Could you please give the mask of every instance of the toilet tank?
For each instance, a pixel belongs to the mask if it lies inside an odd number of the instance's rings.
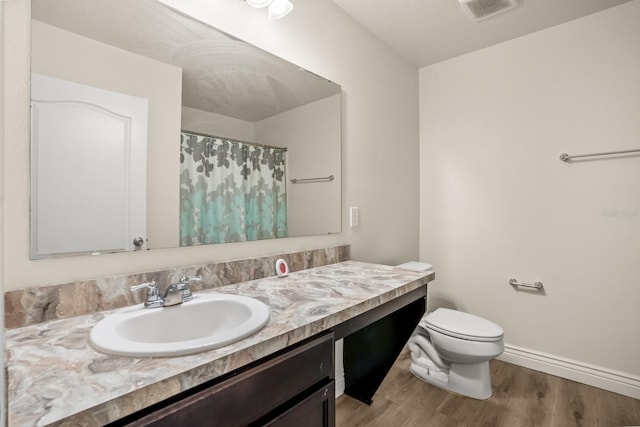
[[[427,271],[432,270],[432,265],[427,263],[413,261],[398,265],[397,267],[417,271]]]

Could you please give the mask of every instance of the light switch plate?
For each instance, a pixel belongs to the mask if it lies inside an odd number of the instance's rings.
[[[359,216],[360,216],[358,207],[350,207],[350,227],[358,227],[359,225]]]

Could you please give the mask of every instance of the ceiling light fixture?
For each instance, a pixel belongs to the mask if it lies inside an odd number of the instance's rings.
[[[478,22],[519,6],[519,0],[458,0],[461,6],[470,19],[476,22]]]
[[[291,12],[293,8],[293,4],[288,0],[243,0],[248,4],[256,8],[263,8],[268,6],[268,15],[269,19],[274,20],[279,19],[285,16]]]
[[[281,18],[291,12],[293,8],[293,4],[288,0],[273,0],[269,6],[268,13],[269,19],[273,20]]]
[[[272,2],[272,0],[246,0],[247,3],[252,6],[256,8],[262,8],[267,6],[271,4]]]

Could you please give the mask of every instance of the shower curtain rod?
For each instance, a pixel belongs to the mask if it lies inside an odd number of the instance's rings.
[[[566,162],[572,159],[577,158],[600,156],[614,155],[623,154],[635,153],[640,152],[640,149],[634,149],[630,150],[614,151],[608,152],[604,152],[588,154],[574,155],[570,155],[566,153],[562,153],[559,157],[560,160]]]
[[[196,134],[202,136],[218,139],[246,144],[259,147],[275,149],[279,150],[288,151],[288,147],[280,147],[264,144],[246,141],[225,137],[207,134],[200,132],[191,131],[183,129],[180,131],[184,133]]]

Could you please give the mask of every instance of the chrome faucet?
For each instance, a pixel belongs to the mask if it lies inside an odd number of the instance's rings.
[[[160,297],[159,292],[157,285],[153,279],[151,282],[141,284],[129,287],[131,291],[136,291],[144,288],[148,289],[146,302],[145,300],[144,304],[144,308],[158,308],[163,306],[164,300]]]
[[[192,300],[193,296],[189,287],[189,282],[202,280],[201,276],[190,277],[183,275],[178,283],[175,283],[168,286],[162,298],[160,295],[157,285],[154,280],[150,282],[134,286],[130,288],[133,291],[145,288],[148,288],[147,298],[144,304],[144,308],[155,308],[173,306]]]
[[[184,291],[189,291],[190,292],[187,284],[181,282],[169,285],[166,290],[163,299],[164,300],[163,305],[164,307],[180,304],[186,301],[184,298]]]

